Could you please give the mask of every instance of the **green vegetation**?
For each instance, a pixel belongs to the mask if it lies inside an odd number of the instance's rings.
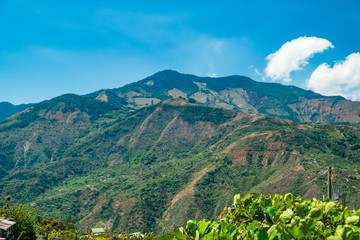
[[[46,219],[52,217],[63,222],[67,219],[74,219],[79,226],[90,225],[96,227],[106,227],[111,232],[117,230],[162,233],[168,233],[173,225],[184,225],[187,220],[217,217],[235,193],[245,195],[250,192],[269,194],[290,192],[296,195],[321,198],[326,192],[326,177],[323,173],[329,165],[334,166],[334,183],[345,196],[348,207],[359,208],[358,196],[360,173],[360,129],[353,126],[321,124],[306,125],[268,116],[234,112],[230,110],[196,105],[183,99],[177,99],[134,111],[127,111],[120,106],[106,108],[103,101],[98,105],[92,105],[91,96],[82,97],[65,95],[33,107],[29,111],[0,124],[0,195],[11,194],[15,201],[30,204]],[[27,123],[21,127],[14,123],[23,121]]]
[[[248,239],[285,240],[289,239],[339,240],[343,239],[352,240],[360,239],[360,211],[350,211],[348,207],[339,204],[330,199],[326,198],[322,201],[315,198],[306,200],[300,197],[295,197],[290,193],[283,195],[276,194],[268,196],[251,193],[242,198],[237,194],[234,198],[233,205],[228,208],[224,208],[219,218],[212,218],[209,222],[204,219],[198,221],[194,220],[187,221],[185,228],[174,226],[172,233],[156,235],[152,232],[144,234],[116,230],[99,233],[94,232],[88,227],[81,230],[76,227],[73,220],[58,221],[53,218],[45,219],[37,214],[33,208],[22,204],[10,206],[10,196],[6,197],[6,204],[0,212],[1,217],[13,218],[16,223],[15,228],[15,237],[32,240],[36,238],[53,240],[58,239],[77,240],[75,239],[115,240],[138,239],[148,240],[189,239]]]
[[[168,91],[176,89],[196,103],[208,106],[221,107],[226,107],[238,111],[247,111],[253,113],[260,113],[301,122],[308,122],[315,123],[320,122],[331,123],[354,124],[358,126],[360,110],[358,102],[350,102],[339,96],[331,97],[325,96],[293,86],[286,86],[275,83],[271,83],[257,82],[245,76],[231,76],[219,78],[199,77],[187,74],[181,74],[175,71],[170,70],[166,70],[157,73],[145,79],[125,86],[117,89],[113,89],[109,91],[123,97],[127,97],[127,102],[129,106],[138,109],[145,106],[136,103],[135,99],[139,97],[144,98],[155,98],[162,101],[173,98]],[[118,101],[114,100],[114,106]]]
[[[10,103],[6,102],[0,102],[0,121],[1,121],[13,115],[26,109],[27,108],[31,107],[34,104],[28,104],[14,105]]]
[[[349,124],[359,125],[360,103],[348,101],[339,96],[331,97],[325,96],[293,86],[286,86],[274,83],[257,82],[245,76],[231,76],[219,78],[199,77],[187,74],[181,74],[175,71],[166,70],[157,73],[143,80],[115,89],[101,90],[87,95],[83,97],[72,94],[68,94],[34,105],[41,108],[52,107],[59,101],[65,103],[65,111],[73,111],[74,107],[89,114],[91,118],[96,118],[106,112],[117,109],[128,111],[132,109],[139,109],[146,106],[153,105],[154,101],[164,101],[175,96],[181,96],[190,98],[192,102],[209,106],[230,108],[237,111],[248,111],[252,113],[261,113],[302,122],[309,122],[314,123],[319,122]],[[32,105],[33,104],[14,106],[8,103],[0,103],[0,121]],[[25,127],[31,116],[27,116],[24,120],[15,122],[8,121],[12,126]],[[175,90],[181,95],[175,95],[168,93]],[[52,109],[56,111],[62,107],[58,105],[58,109]]]
[[[46,234],[49,240],[54,239],[66,239],[73,240],[79,239],[82,234],[85,236],[86,232],[78,230],[75,225],[75,224],[74,220],[71,220],[67,219],[63,221],[59,221],[53,218],[45,219],[41,216],[37,216],[36,226],[37,238],[44,239]]]
[[[119,237],[115,231],[169,233],[173,225],[182,226],[189,219],[217,218],[235,193],[243,195],[253,192],[268,194],[284,194],[289,192],[309,198],[321,198],[326,192],[326,168],[333,165],[333,182],[337,189],[346,196],[346,206],[359,209],[360,176],[360,129],[354,126],[325,124],[302,124],[264,115],[241,112],[262,113],[303,122],[338,122],[358,124],[358,104],[335,97],[326,97],[294,87],[267,83],[257,83],[246,77],[234,76],[219,79],[198,77],[170,71],[164,71],[136,83],[130,84],[119,89],[104,90],[85,96],[68,94],[34,105],[23,112],[0,123],[0,196],[5,197],[8,193],[17,201],[25,204],[6,205],[6,209],[0,211],[3,216],[15,215],[24,220],[24,228],[16,230],[18,235],[23,231],[35,232],[26,222],[35,222],[36,229],[41,236],[48,231],[50,237],[75,238],[80,234],[86,234],[87,229],[77,230],[72,219],[80,226],[106,227],[109,239]],[[189,102],[183,98],[171,100],[170,92],[189,97]],[[156,105],[147,98],[165,101]],[[147,103],[150,107],[144,108],[141,102]],[[219,106],[239,111],[225,110]],[[254,235],[261,229],[254,229]],[[44,218],[36,217],[38,213]]]
[[[0,217],[7,219],[12,219],[16,222],[14,230],[14,234],[16,239],[33,240],[36,238],[36,232],[35,228],[36,222],[36,213],[35,209],[27,205],[21,204],[17,204],[11,207],[10,203],[11,197],[7,195],[6,199],[6,203],[2,209],[0,209]]]
[[[157,236],[152,233],[142,234],[134,234],[130,232],[117,231],[109,232],[110,231],[100,234],[93,233],[89,227],[83,230],[78,229],[75,225],[75,221],[73,220],[67,219],[63,221],[59,221],[51,217],[45,220],[42,216],[38,215],[35,209],[27,205],[21,204],[17,204],[12,207],[10,203],[11,197],[7,195],[6,199],[6,203],[0,211],[0,217],[7,219],[10,219],[15,222],[14,231],[14,235],[15,239],[22,239],[26,240],[43,239],[53,240],[60,239],[67,240],[90,239],[109,239],[116,240],[129,239],[160,240],[173,239],[173,234],[164,234]]]
[[[173,233],[177,239],[203,239],[207,240],[214,239],[248,239],[271,240],[279,239],[283,240],[290,239],[319,239],[338,240],[344,239],[351,240],[360,239],[360,210],[351,212],[348,207],[340,206],[335,202],[329,199],[325,199],[322,201],[315,199],[305,200],[300,197],[294,198],[293,194],[267,196],[251,193],[241,199],[239,195],[235,195],[232,207],[225,209],[221,214],[221,218],[208,221],[204,220],[199,221],[193,220],[188,221],[185,228],[174,227]]]

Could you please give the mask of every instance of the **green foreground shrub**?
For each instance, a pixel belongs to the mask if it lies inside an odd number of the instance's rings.
[[[360,240],[360,220],[359,222],[360,211],[350,211],[347,207],[341,206],[336,202],[327,198],[322,201],[316,199],[306,200],[300,197],[294,198],[293,194],[267,196],[252,193],[242,198],[235,194],[233,206],[223,211],[220,219],[212,219],[209,221],[202,220],[197,222],[193,220],[188,221],[186,228],[173,227],[173,233],[177,239],[245,239],[271,240],[282,239],[315,239],[338,240],[342,239],[351,240]]]
[[[0,217],[5,218],[12,218],[16,223],[14,229],[14,234],[16,239],[29,240],[36,240],[35,221],[36,217],[36,213],[35,209],[27,205],[21,204],[17,204],[13,206],[9,207],[10,196],[9,196],[7,197],[6,198],[7,202],[4,207],[0,210]]]

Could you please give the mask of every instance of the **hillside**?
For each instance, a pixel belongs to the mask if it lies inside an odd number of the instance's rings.
[[[289,119],[293,121],[305,123],[337,123],[344,124],[359,125],[360,121],[360,102],[353,102],[345,99],[339,96],[328,97],[306,90],[293,86],[287,86],[275,83],[258,82],[244,76],[232,76],[215,78],[205,77],[200,77],[187,74],[183,74],[170,70],[164,70],[142,80],[114,89],[107,89],[94,92],[84,96],[86,97],[103,102],[116,107],[127,107],[128,110],[135,110],[154,105],[160,102],[168,99],[180,97],[192,99],[195,103],[207,106],[223,108],[240,112],[245,111],[252,113],[260,113],[272,116]],[[31,106],[33,104],[14,106],[9,103],[0,103],[0,121]]]
[[[246,111],[250,113],[260,113],[305,123],[337,123],[354,124],[356,125],[360,123],[360,103],[347,100],[339,96],[331,97],[323,96],[319,94],[293,86],[285,86],[280,84],[274,83],[257,82],[247,77],[241,76],[232,76],[216,78],[202,77],[186,74],[181,74],[175,71],[168,70],[157,73],[143,80],[115,89],[101,91],[88,95],[94,98],[100,99],[104,99],[110,103],[114,99],[113,95],[117,96],[130,107],[137,109],[155,104],[167,99],[179,97],[194,99],[198,104],[202,104],[206,106],[213,106],[241,112]],[[119,99],[115,99],[114,102],[116,105]]]
[[[40,214],[61,219],[73,218],[82,226],[104,226],[110,229],[136,230],[141,232],[170,230],[173,224],[182,225],[189,219],[208,218],[218,216],[222,209],[232,201],[232,196],[237,193],[244,194],[255,191],[268,194],[289,192],[309,198],[316,196],[320,198],[326,193],[326,177],[323,173],[330,164],[334,167],[334,181],[341,191],[347,194],[347,205],[359,208],[358,196],[360,187],[359,179],[360,129],[354,126],[319,124],[307,125],[269,116],[198,105],[181,98],[172,99],[130,112],[127,98],[116,95],[108,96],[106,92],[97,100],[89,96],[66,95],[38,104],[0,124],[0,184],[1,196],[9,194],[15,199],[29,203],[37,208]],[[117,104],[111,104],[110,99],[115,99]]]
[[[1,121],[17,113],[22,111],[31,106],[32,106],[32,104],[28,104],[14,105],[8,102],[0,102],[0,121]]]

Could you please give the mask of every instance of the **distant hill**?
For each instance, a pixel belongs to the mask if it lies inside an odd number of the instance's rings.
[[[187,219],[195,219],[215,217],[231,202],[234,194],[239,193],[243,196],[248,192],[271,193],[284,193],[289,192],[309,198],[326,195],[326,169],[330,164],[334,169],[334,184],[345,194],[348,207],[360,208],[358,197],[360,189],[360,129],[355,126],[324,124],[304,124],[257,113],[239,112],[222,108],[204,106],[179,97],[166,100],[169,96],[149,92],[145,89],[142,94],[154,94],[135,98],[136,93],[141,93],[141,88],[129,85],[124,88],[106,91],[87,96],[68,94],[37,104],[18,114],[0,123],[0,196],[10,195],[16,200],[28,203],[35,207],[42,215],[59,219],[74,218],[80,226],[103,226],[110,229],[132,230],[144,232],[151,231],[169,231],[174,224],[183,226]],[[183,75],[165,71],[181,78],[169,83],[167,89],[172,89],[176,81],[183,83],[182,90],[199,92],[198,86],[182,80]],[[135,84],[156,87],[156,79],[150,78]],[[215,90],[203,90],[215,95],[216,87],[211,87]],[[140,108],[140,104],[148,103],[148,107]],[[255,84],[249,78],[247,84]],[[165,100],[158,104],[155,99]],[[294,89],[302,94],[304,90]],[[129,104],[134,99],[133,105]]]
[[[32,104],[28,104],[14,105],[8,102],[0,102],[0,121],[1,121],[11,116],[16,113],[20,112],[31,106],[32,106]]]
[[[360,123],[360,102],[353,102],[345,99],[339,96],[331,97],[323,96],[319,94],[293,86],[286,86],[275,83],[271,83],[257,82],[247,77],[241,76],[232,76],[216,78],[202,77],[186,74],[181,74],[175,71],[167,70],[157,73],[143,80],[115,89],[99,91],[88,96],[110,103],[116,104],[125,102],[130,108],[137,109],[159,103],[161,101],[175,97],[192,98],[196,103],[208,106],[214,106],[237,111],[246,111],[250,113],[261,113],[305,123],[335,123],[354,124],[356,125]]]
[[[258,82],[244,76],[232,76],[215,78],[205,77],[199,77],[194,75],[182,74],[172,70],[164,70],[144,79],[140,81],[129,84],[119,88],[102,90],[91,93],[85,96],[108,104],[117,107],[127,108],[130,111],[153,105],[165,100],[178,97],[188,98],[196,103],[207,106],[219,107],[240,112],[245,111],[252,113],[260,113],[304,123],[339,123],[344,124],[359,125],[360,121],[360,102],[355,102],[347,100],[340,96],[325,96],[293,86],[287,86],[275,83]],[[0,121],[31,106],[31,104],[14,106],[9,103],[0,103]]]

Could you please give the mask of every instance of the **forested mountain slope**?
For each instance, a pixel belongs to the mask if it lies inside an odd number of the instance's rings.
[[[165,100],[178,97],[189,98],[196,103],[207,106],[212,106],[219,107],[240,112],[245,111],[252,113],[260,113],[304,123],[336,123],[358,125],[360,122],[360,103],[347,100],[339,96],[325,96],[293,86],[287,86],[275,83],[258,82],[244,76],[233,76],[214,78],[183,74],[170,70],[164,70],[144,79],[140,81],[129,84],[119,88],[102,90],[86,95],[89,98],[107,103],[113,106],[122,107],[126,106],[130,110],[138,109],[156,104]],[[0,103],[0,121],[31,106],[33,104],[14,106],[8,103]]]
[[[0,188],[2,196],[10,194],[14,199],[29,203],[45,216],[75,219],[79,225],[104,226],[111,229],[134,230],[143,232],[169,230],[173,224],[182,225],[189,219],[209,218],[218,215],[232,200],[232,196],[237,193],[243,194],[254,191],[265,194],[290,192],[307,197],[322,197],[326,192],[326,174],[322,174],[330,164],[334,167],[334,182],[347,197],[348,206],[358,208],[359,180],[360,131],[358,127],[342,125],[316,124],[309,125],[260,114],[252,114],[194,104],[182,98],[176,98],[136,110],[129,110],[130,106],[115,95],[116,104],[97,99],[69,94],[36,105],[0,124]]]
[[[31,106],[32,106],[32,104],[28,104],[14,105],[8,102],[0,102],[0,121],[1,121],[17,113],[22,111]]]
[[[168,70],[157,73],[143,80],[116,89],[100,91],[89,95],[90,96],[110,103],[117,104],[126,102],[128,106],[137,109],[155,104],[174,97],[192,98],[199,104],[207,106],[214,106],[237,111],[246,111],[250,113],[261,113],[305,123],[341,123],[358,125],[360,121],[360,103],[347,100],[340,96],[328,97],[306,90],[293,86],[285,86],[280,84],[274,83],[257,82],[247,77],[241,76],[232,76],[215,78],[205,77],[199,77],[187,74],[181,74],[175,71]]]

